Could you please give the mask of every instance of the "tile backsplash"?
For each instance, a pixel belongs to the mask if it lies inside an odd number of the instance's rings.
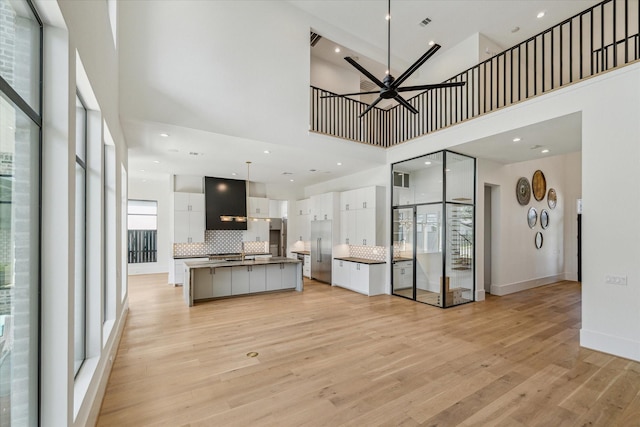
[[[361,258],[384,262],[386,259],[386,247],[380,246],[365,246],[349,245],[349,256],[356,258]]]
[[[240,253],[242,249],[242,240],[243,234],[242,230],[205,230],[205,243],[179,243],[173,245],[173,252],[174,256],[194,256],[211,254]]]

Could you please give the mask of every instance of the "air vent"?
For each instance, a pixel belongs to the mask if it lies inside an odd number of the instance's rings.
[[[372,82],[368,80],[361,80],[360,83],[360,90],[364,92],[374,91],[378,89],[378,86],[376,85]]]
[[[319,41],[319,40],[323,37],[318,34],[311,31],[310,34],[310,43],[311,47],[314,47]]]
[[[431,19],[427,17],[428,18],[423,19],[420,23],[419,25],[423,27],[426,27],[431,21]]]

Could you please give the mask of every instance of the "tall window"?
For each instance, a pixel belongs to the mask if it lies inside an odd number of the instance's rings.
[[[86,155],[87,151],[87,111],[79,96],[76,96],[76,151],[75,174],[76,187],[75,198],[75,254],[74,319],[74,373],[77,374],[85,359],[86,353],[86,191],[87,169]]]
[[[157,262],[157,202],[145,200],[128,200],[128,262],[131,263],[140,263]]]
[[[40,255],[39,250],[40,213],[39,209],[40,187],[41,96],[40,87],[41,79],[40,66],[41,62],[42,26],[31,4],[25,0],[0,0],[0,292],[0,426],[36,425],[38,418],[38,353],[39,317],[38,308]]]

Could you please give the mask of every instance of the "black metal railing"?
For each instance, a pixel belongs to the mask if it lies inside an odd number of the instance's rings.
[[[142,263],[157,262],[157,230],[128,230],[128,263]]]
[[[446,82],[466,82],[463,87],[443,88],[426,91],[408,100],[420,113],[414,115],[399,105],[387,110],[375,108],[361,119],[357,117],[368,105],[345,97],[320,98],[331,93],[315,87],[311,87],[311,130],[317,132],[382,147],[389,147],[406,141],[532,98],[609,70],[640,60],[640,7],[637,0],[607,0],[568,19],[551,28],[466,70],[451,78]]]

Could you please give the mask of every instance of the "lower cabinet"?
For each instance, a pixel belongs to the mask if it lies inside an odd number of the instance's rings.
[[[309,255],[304,255],[303,270],[303,276],[309,278],[311,277],[311,256]]]
[[[349,289],[370,296],[384,293],[385,264],[366,264],[341,260],[334,259],[332,275],[334,285]]]
[[[267,279],[266,290],[269,291],[271,290],[288,289],[296,288],[296,275],[297,264],[272,264],[267,266],[266,275]]]
[[[274,290],[297,288],[298,269],[299,264],[278,263],[274,264],[255,265],[209,268],[196,268],[191,270],[193,277],[193,301],[206,299],[262,292]]]
[[[238,295],[256,292],[261,292],[266,290],[266,286],[265,265],[250,265],[248,266],[237,266],[231,267],[231,295]]]
[[[228,268],[199,268],[193,270],[194,277],[193,284],[193,299],[196,300],[227,296],[231,295],[231,270]]]

